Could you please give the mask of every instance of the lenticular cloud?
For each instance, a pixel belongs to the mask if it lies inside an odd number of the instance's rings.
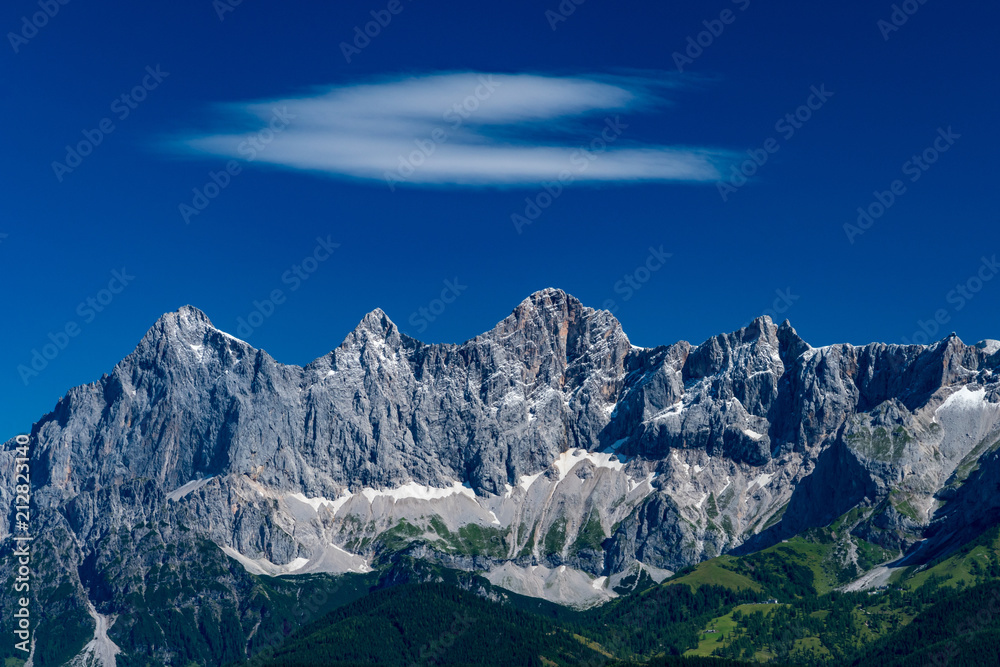
[[[467,72],[428,75],[324,88],[299,97],[230,104],[221,107],[221,131],[196,133],[179,142],[188,151],[340,177],[385,181],[390,185],[481,186],[534,185],[551,179],[566,182],[718,181],[718,163],[726,157],[722,150],[649,144],[629,134],[627,112],[648,111],[665,102],[665,84],[641,77],[562,77],[527,74],[490,74]]]

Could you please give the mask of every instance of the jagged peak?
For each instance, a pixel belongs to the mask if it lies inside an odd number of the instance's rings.
[[[787,317],[777,329],[777,338],[779,342],[779,354],[783,363],[787,367],[795,359],[813,347],[800,337]]]
[[[166,321],[175,323],[178,327],[188,329],[202,327],[215,328],[210,319],[203,311],[196,307],[191,305],[183,305],[178,310],[162,315],[159,321]]]
[[[145,334],[133,354],[149,354],[151,350],[158,350],[164,344],[168,346],[181,345],[193,349],[198,349],[208,341],[216,341],[209,346],[222,345],[224,340],[243,348],[253,349],[249,343],[216,328],[210,319],[202,310],[190,305],[184,305],[174,311],[163,314]]]
[[[384,341],[391,340],[399,340],[400,334],[396,325],[381,308],[375,308],[364,316],[348,337],[345,339],[345,343],[352,340],[369,340],[374,339]]]
[[[208,317],[202,310],[190,305],[184,305],[176,310],[161,315],[151,328],[147,332],[144,339],[155,338],[167,338],[171,339],[180,338],[189,338],[203,335],[207,331],[216,329]]]
[[[498,324],[490,333],[508,333],[532,324],[540,326],[545,329],[563,330],[572,323],[578,324],[591,319],[603,327],[622,330],[621,324],[609,311],[599,310],[586,306],[577,298],[561,289],[550,287],[534,292],[514,308],[510,315]]]
[[[364,316],[358,326],[362,326],[370,330],[385,333],[396,329],[396,325],[381,308],[375,308]]]
[[[580,308],[584,305],[575,297],[560,289],[556,288],[548,287],[533,293],[523,300],[514,311],[516,313],[522,309],[534,309],[555,306],[564,306],[568,308]]]
[[[942,345],[947,345],[953,343],[964,344],[956,332],[951,332],[938,343]]]

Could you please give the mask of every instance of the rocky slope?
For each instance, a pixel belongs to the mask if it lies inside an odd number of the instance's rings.
[[[98,382],[73,389],[31,429],[32,482],[38,533],[47,537],[35,545],[48,579],[40,601],[61,593],[40,620],[75,619],[94,640],[93,617],[121,618],[100,635],[127,654],[142,651],[175,665],[164,623],[144,629],[129,609],[138,594],[150,606],[151,573],[181,581],[189,575],[179,550],[209,561],[221,611],[232,599],[237,649],[245,653],[264,611],[247,606],[254,574],[367,573],[402,553],[477,572],[516,591],[574,605],[591,605],[613,597],[620,583],[641,568],[656,578],[719,553],[760,549],[796,533],[838,521],[844,565],[865,570],[857,550],[876,547],[887,559],[902,554],[928,536],[929,553],[995,519],[999,470],[995,451],[1000,435],[1000,343],[991,340],[969,347],[953,336],[931,346],[870,345],[811,348],[787,323],[777,326],[765,317],[696,346],[684,342],[649,349],[633,347],[611,313],[590,309],[562,291],[549,289],[530,296],[492,330],[461,345],[428,345],[402,334],[381,310],[370,312],[338,348],[304,367],[289,366],[214,328],[204,314],[189,306],[160,318],[131,354]],[[12,515],[0,518],[0,533],[9,552]],[[12,460],[13,440],[0,455]]]

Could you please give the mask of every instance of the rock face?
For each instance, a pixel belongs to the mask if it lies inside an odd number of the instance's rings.
[[[531,295],[492,330],[461,345],[428,345],[402,334],[380,309],[368,314],[338,348],[304,367],[289,366],[214,328],[204,314],[191,306],[163,316],[124,360],[98,382],[72,389],[31,431],[33,498],[60,582],[71,588],[81,609],[112,616],[126,610],[130,587],[108,572],[142,573],[141,553],[122,545],[121,536],[142,523],[164,541],[213,543],[249,573],[363,572],[402,550],[454,567],[495,573],[506,585],[574,604],[597,603],[612,595],[607,580],[636,566],[671,571],[725,552],[755,550],[812,527],[824,526],[854,509],[849,534],[900,554],[927,535],[941,539],[988,519],[975,516],[981,502],[1000,509],[995,489],[1000,469],[993,453],[1000,438],[1000,342],[966,346],[953,335],[932,346],[871,345],[812,348],[786,323],[776,327],[767,317],[694,346],[684,342],[649,349],[633,347],[611,313],[590,309],[562,291],[550,289]],[[112,625],[109,635],[128,654],[127,628]],[[9,546],[10,516],[0,519],[0,534]],[[11,441],[1,456],[13,459]],[[537,565],[546,580],[529,575]]]

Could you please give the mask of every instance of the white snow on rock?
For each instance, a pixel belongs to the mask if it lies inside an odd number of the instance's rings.
[[[360,492],[370,503],[379,497],[388,497],[396,501],[409,499],[422,500],[433,500],[445,498],[454,495],[464,495],[472,499],[476,497],[474,491],[468,486],[456,481],[450,487],[442,488],[436,488],[411,482],[392,490],[378,490],[366,488]]]
[[[202,487],[215,477],[210,476],[202,479],[193,480],[186,483],[168,494],[167,495],[168,500],[176,502],[190,493]]]
[[[991,355],[1000,350],[1000,341],[992,339],[988,339],[978,342],[975,347],[984,350],[987,354]]]
[[[525,475],[520,477],[518,482],[518,486],[524,490],[528,491],[533,483],[543,474],[541,473],[537,473],[532,475]]]
[[[644,480],[636,480],[630,477],[628,478],[629,486],[629,492],[630,494],[638,488],[644,485],[648,485],[648,490],[645,495],[653,492],[652,481],[656,478],[656,473],[650,473]]]
[[[309,498],[301,493],[291,493],[286,496],[297,500],[314,508],[314,510],[319,511],[320,507],[329,506],[332,512],[336,514],[342,506],[348,502],[354,496],[345,490],[343,495],[334,501],[323,497]]]
[[[938,450],[951,462],[956,465],[985,440],[994,439],[1000,427],[1000,403],[992,403],[986,400],[986,389],[981,387],[971,389],[967,386],[963,386],[949,395],[945,401],[934,411],[934,420],[942,427],[943,437],[938,445]]]
[[[583,449],[576,449],[561,453],[553,464],[559,472],[559,481],[561,481],[580,463],[585,460],[589,460],[595,467],[603,467],[618,471],[624,469],[624,464],[613,454],[599,453],[589,452]]]
[[[971,391],[968,386],[962,386],[959,390],[950,395],[935,412],[936,414],[943,411],[954,410],[962,410],[979,409],[986,403],[985,396],[985,388],[979,388]]]

